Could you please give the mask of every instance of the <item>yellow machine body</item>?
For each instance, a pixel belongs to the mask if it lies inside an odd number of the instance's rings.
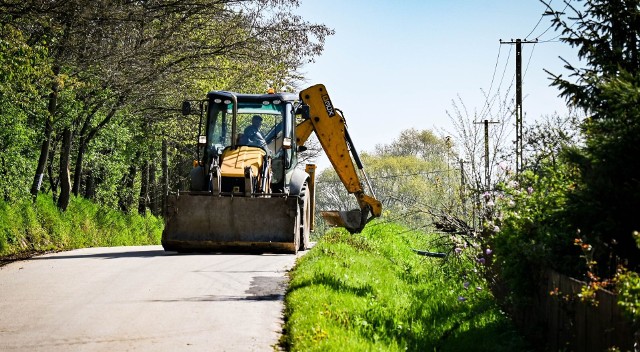
[[[223,151],[221,168],[220,169],[222,177],[244,177],[246,167],[250,167],[253,175],[258,175],[263,163],[266,153],[265,151],[254,147],[241,146],[235,149],[230,148]]]
[[[296,136],[298,143],[304,143],[311,133],[315,131],[316,135],[339,178],[349,193],[354,194],[361,209],[349,211],[326,211],[322,213],[323,218],[331,225],[347,228],[350,232],[359,232],[370,219],[381,216],[382,210],[382,204],[373,196],[365,194],[356,166],[360,169],[363,178],[368,181],[348,133],[345,120],[340,111],[335,108],[324,85],[318,84],[301,91],[300,96],[303,102],[309,106],[309,118],[296,127]],[[355,159],[355,166],[352,154]],[[374,191],[370,188],[371,194]]]
[[[208,93],[208,109],[201,109],[201,114],[207,113],[205,121],[206,142],[199,143],[205,152],[191,173],[191,191],[173,193],[168,196],[165,208],[165,228],[161,239],[165,250],[186,251],[261,251],[293,253],[308,246],[315,210],[315,167],[309,164],[305,170],[296,167],[296,153],[301,150],[311,133],[315,133],[331,163],[348,192],[356,197],[360,210],[323,212],[323,216],[330,224],[347,228],[351,232],[360,232],[368,221],[381,215],[382,204],[376,199],[348,133],[344,117],[340,111],[335,109],[324,86],[316,85],[302,91],[298,96],[288,93],[255,95],[218,91]],[[257,146],[244,141],[240,136],[252,135],[253,122],[258,120],[255,115],[264,118],[261,145]],[[369,194],[364,191],[363,179],[368,186]],[[190,111],[189,106],[183,105],[183,111]],[[300,116],[302,121],[296,124],[296,116]],[[251,119],[251,127],[245,123]]]

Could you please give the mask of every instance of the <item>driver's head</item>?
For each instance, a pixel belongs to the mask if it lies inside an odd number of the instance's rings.
[[[256,127],[260,127],[262,122],[262,117],[259,115],[254,115],[252,118],[252,125]]]

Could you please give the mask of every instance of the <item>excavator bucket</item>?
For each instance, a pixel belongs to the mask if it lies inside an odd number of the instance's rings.
[[[299,247],[299,235],[300,221],[298,201],[297,197],[276,197],[268,198],[246,197],[221,197],[213,196],[209,193],[189,193],[168,196],[168,205],[166,209],[166,224],[162,236],[162,244],[165,250],[183,252],[217,251],[264,252],[272,252],[295,253]]]
[[[346,228],[350,233],[358,233],[362,231],[367,222],[366,216],[368,212],[356,209],[349,211],[325,211],[321,212],[321,215],[327,224],[333,226]]]

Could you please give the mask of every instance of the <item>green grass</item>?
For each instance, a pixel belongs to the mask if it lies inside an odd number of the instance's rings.
[[[35,203],[25,200],[10,204],[0,201],[0,257],[29,255],[33,253],[89,247],[159,244],[163,227],[163,223],[161,219],[151,215],[141,216],[137,214],[127,214],[101,206],[81,198],[73,198],[66,212],[60,212],[52,200],[50,195],[39,195]]]
[[[362,234],[352,235],[340,230],[333,230],[322,237],[314,248],[301,258],[292,272],[290,285],[285,300],[285,331],[280,344],[286,349],[294,351],[522,351],[529,349],[508,319],[498,308],[492,296],[473,272],[474,266],[460,258],[439,259],[416,255],[412,248],[428,248],[433,237],[418,232],[408,232],[400,226],[389,224],[374,224],[367,227]],[[470,282],[469,288],[464,288],[464,281]]]

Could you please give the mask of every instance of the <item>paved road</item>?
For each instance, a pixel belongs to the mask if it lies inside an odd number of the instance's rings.
[[[294,264],[296,256],[271,254],[255,255],[221,254],[185,255],[166,253],[158,246],[85,249],[42,256],[0,267],[0,351],[272,351],[281,333],[283,301],[286,285],[286,273]]]

